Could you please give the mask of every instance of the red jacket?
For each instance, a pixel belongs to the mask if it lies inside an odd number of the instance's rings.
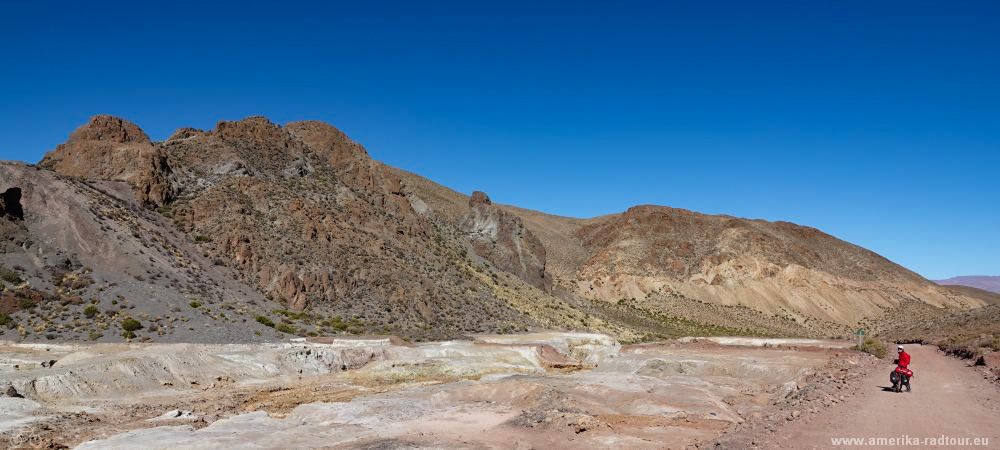
[[[903,368],[907,368],[910,363],[911,358],[909,354],[904,351],[898,353],[898,366]]]

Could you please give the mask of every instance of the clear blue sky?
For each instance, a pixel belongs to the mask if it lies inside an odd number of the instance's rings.
[[[377,159],[421,174],[460,191],[485,190],[497,201],[569,216],[591,216],[615,212],[640,203],[662,204],[700,211],[808,224],[876,251],[931,278],[965,274],[1000,274],[1000,2],[931,1],[645,2],[556,3],[404,2],[300,3],[286,0],[270,7],[220,2],[176,2],[158,6],[124,3],[4,2],[0,21],[0,159],[38,160],[92,114],[105,113],[128,117],[159,141],[181,126],[211,128],[217,120],[263,114],[280,123],[309,118],[329,121],[365,145]]]

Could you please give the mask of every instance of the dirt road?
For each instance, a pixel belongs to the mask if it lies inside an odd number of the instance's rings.
[[[968,438],[967,448],[985,448],[975,446],[974,438],[988,438],[987,448],[1000,448],[1000,389],[984,379],[962,361],[943,355],[935,347],[910,345],[906,349],[913,356],[911,367],[915,373],[912,393],[895,393],[888,390],[891,364],[886,364],[884,370],[878,370],[863,379],[856,387],[861,394],[803,421],[788,424],[771,438],[761,443],[763,448],[870,448],[874,445],[883,448],[963,448],[962,441],[938,441],[942,436],[959,439]],[[833,438],[862,438],[862,441],[834,442]],[[896,438],[895,442],[886,440],[871,442],[869,438]]]

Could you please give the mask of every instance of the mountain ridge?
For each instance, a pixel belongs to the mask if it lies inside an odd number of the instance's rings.
[[[958,276],[940,280],[934,280],[935,283],[943,285],[953,285],[966,286],[1000,294],[1000,276],[980,275],[969,275],[967,276]]]
[[[190,241],[182,245],[260,296],[245,306],[239,294],[216,294],[207,309],[214,311],[220,298],[233,297],[247,319],[265,324],[278,320],[284,333],[316,335],[352,331],[391,333],[417,339],[452,337],[478,332],[507,332],[532,328],[588,329],[613,333],[625,339],[698,332],[813,335],[836,334],[911,299],[942,309],[969,309],[985,304],[977,295],[942,288],[873,252],[805,226],[697,212],[657,205],[637,205],[620,213],[585,219],[563,217],[492,202],[486,193],[461,194],[421,176],[374,161],[365,148],[337,128],[318,121],[301,121],[278,125],[261,116],[219,123],[211,130],[180,128],[165,141],[153,142],[137,125],[114,116],[95,116],[42,159],[35,169],[15,168],[17,184],[32,184],[64,192],[88,191],[88,199],[68,198],[77,204],[119,203],[128,211],[175,230]],[[26,193],[26,240],[47,239],[51,229],[36,229],[43,216],[36,191]],[[96,208],[73,219],[88,224],[88,238],[103,242],[119,239]],[[92,287],[79,292],[104,306],[108,298]],[[127,219],[128,232],[141,236],[149,226],[131,227],[138,219]],[[51,270],[52,260],[34,260],[35,271]],[[15,252],[4,259],[25,260],[25,247]],[[38,287],[56,289],[34,276]],[[0,188],[15,187],[8,175]]]

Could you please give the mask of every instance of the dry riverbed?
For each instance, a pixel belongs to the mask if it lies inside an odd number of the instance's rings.
[[[473,341],[451,341],[411,345],[389,337],[316,340],[269,344],[106,344],[84,345],[0,344],[0,388],[24,397],[0,397],[0,445],[94,448],[234,448],[252,445],[259,448],[346,448],[376,446],[387,448],[675,448],[710,443],[769,414],[836,364],[862,363],[868,356],[844,349],[845,342],[732,339],[722,343],[698,339],[623,347],[606,335],[582,333],[539,333],[522,335],[480,336]]]

